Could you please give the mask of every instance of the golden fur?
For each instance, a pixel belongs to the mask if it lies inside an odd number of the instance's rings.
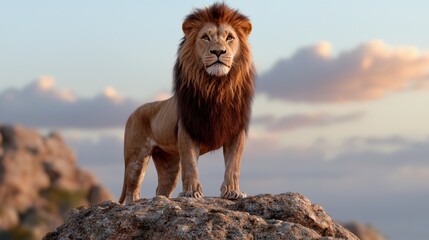
[[[119,202],[129,203],[139,198],[141,185],[149,159],[152,155],[158,175],[158,186],[155,194],[170,197],[178,181],[179,171],[182,176],[182,191],[179,196],[199,198],[203,196],[202,187],[199,181],[197,162],[199,156],[207,152],[223,147],[225,162],[225,170],[224,181],[221,187],[221,197],[229,199],[243,198],[247,195],[239,189],[240,162],[251,112],[251,105],[254,88],[254,69],[247,39],[251,31],[251,25],[247,17],[223,4],[214,4],[208,8],[198,9],[186,17],[182,27],[185,36],[180,44],[176,63],[174,67],[173,97],[167,100],[145,104],[134,111],[130,116],[126,125],[124,143],[125,174],[122,192]]]

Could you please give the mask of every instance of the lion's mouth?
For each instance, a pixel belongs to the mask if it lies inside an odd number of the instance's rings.
[[[208,68],[217,64],[220,64],[225,66],[229,68],[230,68],[230,66],[223,62],[219,60],[218,60],[213,63],[205,67]]]

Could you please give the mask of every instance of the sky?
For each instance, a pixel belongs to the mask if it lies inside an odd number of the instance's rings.
[[[238,9],[251,19],[253,28],[249,39],[257,72],[256,89],[251,126],[243,158],[240,184],[242,190],[251,195],[265,193],[300,192],[322,206],[334,219],[345,222],[355,220],[373,225],[391,239],[425,239],[429,234],[426,224],[429,211],[426,202],[429,197],[429,68],[429,15],[429,2],[420,0],[410,1],[389,0],[369,1],[248,1],[230,1],[226,4]],[[122,144],[124,124],[129,114],[138,106],[146,102],[164,99],[171,95],[172,71],[179,42],[183,36],[181,25],[184,18],[192,9],[209,5],[212,1],[178,1],[166,3],[158,1],[0,1],[0,122],[4,124],[20,124],[38,129],[42,132],[59,131],[76,153],[79,164],[89,169],[118,197],[121,190],[123,174]],[[206,196],[218,196],[224,170],[222,156],[219,151],[201,156],[198,169]],[[142,197],[154,197],[156,185],[156,172],[151,164],[143,184]],[[182,188],[179,183],[175,195]]]

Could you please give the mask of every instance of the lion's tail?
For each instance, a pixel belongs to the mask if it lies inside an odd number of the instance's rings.
[[[126,169],[125,167],[124,178],[123,183],[121,197],[120,195],[119,202],[121,204],[125,203],[124,202],[127,188],[126,179]]]
[[[127,187],[127,172],[128,162],[128,157],[126,153],[127,146],[127,142],[128,136],[131,131],[130,129],[132,124],[131,123],[131,119],[132,119],[135,112],[133,112],[129,117],[126,123],[124,137],[124,150],[123,154],[124,164],[124,174],[122,190],[121,195],[119,199],[119,203],[122,204],[123,204],[126,197]]]

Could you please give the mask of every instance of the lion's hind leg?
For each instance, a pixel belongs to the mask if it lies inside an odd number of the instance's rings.
[[[123,187],[121,196],[119,202],[122,203],[128,204],[140,198],[140,189],[148,164],[154,145],[154,141],[150,136],[151,131],[148,122],[147,114],[148,105],[143,105],[135,110],[129,117],[125,127],[124,144],[124,157],[125,169]]]
[[[125,196],[125,203],[126,205],[140,198],[140,191],[144,176],[147,169],[148,163],[151,155],[146,154],[140,155],[130,158],[127,165],[126,164],[123,192],[124,197],[120,197],[122,201]]]
[[[171,155],[159,149],[154,150],[152,157],[157,171],[158,179],[158,185],[156,191],[156,195],[162,195],[170,198],[172,193],[177,185],[180,169],[180,158],[177,156]]]

